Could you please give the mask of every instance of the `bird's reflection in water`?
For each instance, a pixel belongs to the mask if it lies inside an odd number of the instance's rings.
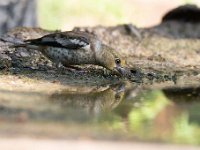
[[[102,112],[110,111],[117,107],[119,105],[123,98],[125,89],[125,85],[122,83],[114,85],[112,85],[108,86],[108,87],[92,89],[77,88],[76,91],[71,91],[67,90],[53,94],[50,98],[50,101],[58,105],[63,109],[71,109],[79,111],[83,111],[88,114],[96,115]]]

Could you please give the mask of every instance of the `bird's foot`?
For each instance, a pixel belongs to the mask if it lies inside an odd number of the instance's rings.
[[[103,75],[105,76],[109,76],[113,75],[113,72],[112,71],[105,68],[103,68]]]
[[[67,72],[70,73],[68,72],[72,73],[77,74],[82,74],[86,72],[86,71],[81,69],[81,68],[74,66],[61,66],[58,68],[58,72],[61,74],[66,74]]]
[[[73,66],[64,66],[62,63],[58,62],[60,63],[55,63],[54,66],[57,70],[59,74],[66,74],[68,72],[77,72],[75,71],[80,70],[80,68]]]
[[[65,67],[65,71],[66,70],[73,73],[81,74],[86,72],[87,71],[83,70],[82,69],[77,67],[78,68],[74,67],[76,68],[72,67],[73,68],[69,67]]]

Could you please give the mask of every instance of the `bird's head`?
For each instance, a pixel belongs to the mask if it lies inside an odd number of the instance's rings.
[[[106,45],[102,44],[101,48],[101,52],[97,57],[99,64],[107,69],[112,71],[117,74],[123,75],[125,71],[124,67],[125,65],[125,61],[121,56],[120,54],[115,51],[115,50],[110,47]]]

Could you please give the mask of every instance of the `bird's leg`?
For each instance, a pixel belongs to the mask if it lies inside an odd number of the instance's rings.
[[[112,71],[105,68],[103,68],[103,74],[106,76],[112,75]]]
[[[57,69],[60,74],[61,72],[61,74],[65,72],[65,67],[59,62],[57,62],[52,65]]]
[[[65,67],[62,63],[58,62],[59,63],[55,63],[54,65],[58,70],[61,74],[67,71],[81,73],[85,72],[80,68],[76,66],[67,65],[67,67],[65,64]]]
[[[80,67],[76,66],[65,66],[65,68],[70,69],[72,69],[76,71],[81,71],[82,69]]]
[[[57,68],[58,69],[64,67],[60,62],[56,62],[54,65],[56,69]]]
[[[69,65],[64,67],[66,68],[64,69],[68,70],[72,72],[79,73],[84,73],[88,71],[86,71],[81,68],[77,66],[73,66]]]

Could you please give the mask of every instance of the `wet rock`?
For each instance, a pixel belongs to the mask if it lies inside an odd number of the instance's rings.
[[[8,55],[4,54],[1,54],[0,52],[0,69],[3,69],[11,67],[11,59]]]
[[[29,53],[25,52],[20,52],[20,56],[23,57],[29,57],[31,55]]]

